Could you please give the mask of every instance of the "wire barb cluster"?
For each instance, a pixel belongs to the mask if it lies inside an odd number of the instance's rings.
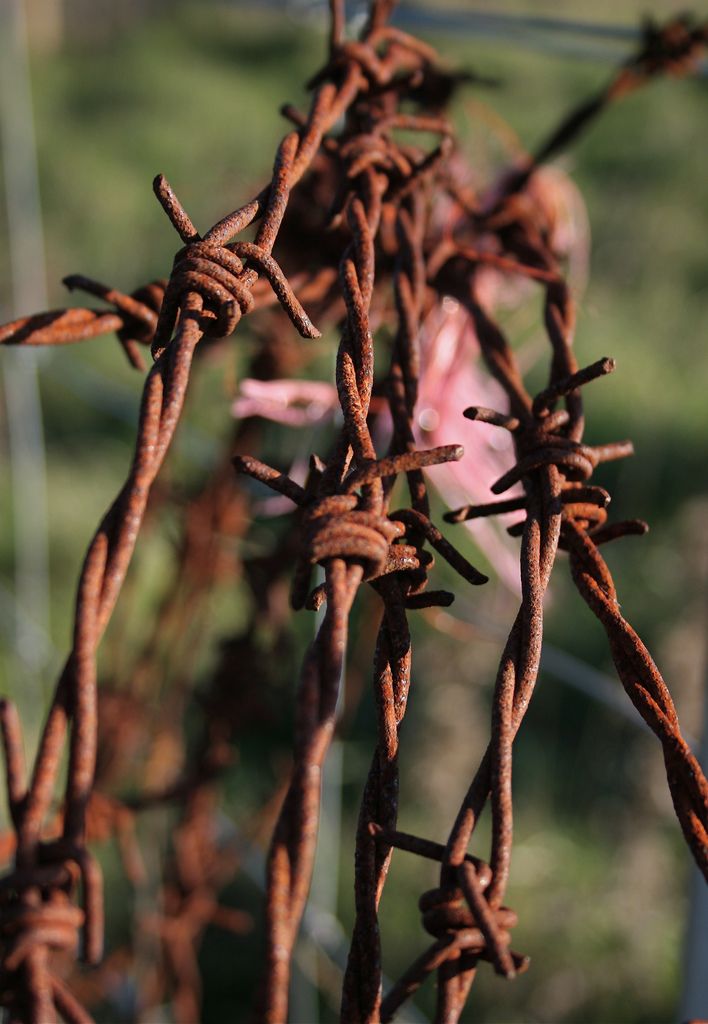
[[[145,379],[134,458],[127,479],[91,541],[79,582],[73,647],[54,693],[31,780],[26,782],[19,718],[10,701],[0,703],[0,724],[16,850],[14,869],[0,882],[1,999],[15,1021],[89,1020],[52,965],[56,951],[100,961],[102,938],[101,880],[86,839],[107,830],[120,834],[129,876],[142,874],[132,832],[134,815],[166,801],[183,801],[163,913],[151,922],[170,964],[178,1019],[199,1011],[195,944],[210,919],[240,930],[247,922],[217,905],[222,864],[216,842],[207,839],[214,782],[229,760],[232,709],[224,713],[225,689],[238,689],[237,658],[207,701],[207,726],[192,769],[170,787],[120,804],[98,792],[106,770],[97,754],[96,650],[115,606],[156,479],[179,421],[195,353],[233,333],[243,315],[276,302],[303,338],[320,337],[272,249],[298,255],[297,290],[320,323],[340,325],[335,377],[343,424],[324,459],[313,454],[305,485],[238,448],[233,468],[291,500],[298,510],[297,560],[290,600],[294,609],[321,610],[321,622],[303,660],[298,686],[292,771],[277,817],[267,862],[266,965],[260,996],[261,1019],[277,1024],[287,1019],[291,960],[309,890],[317,840],[322,770],[335,729],[337,701],[347,648],[349,614],[361,583],[370,583],[383,604],[372,672],[378,731],[362,799],[356,837],[355,919],[342,993],[342,1018],[348,1022],[388,1021],[433,971],[438,972],[437,1020],[458,1021],[481,960],[509,979],[528,967],[528,959],[510,945],[517,915],[504,903],[511,865],[513,743],[533,694],[541,656],[544,596],[559,548],[569,552],[573,581],[606,630],[617,671],[630,698],[662,743],[669,784],[681,827],[699,865],[708,878],[708,784],[680,731],[671,697],[647,650],[619,611],[615,586],[598,549],[605,542],[647,529],[640,520],[607,523],[608,492],[590,480],[600,464],[632,454],[631,444],[586,445],[581,389],[615,369],[608,357],[580,370],[573,352],[574,306],[543,214],[525,190],[537,166],[564,146],[607,104],[658,73],[686,73],[706,41],[706,29],[681,19],[648,31],[640,53],[487,196],[469,193],[443,106],[463,77],[440,68],[435,50],[387,24],[392,3],[375,0],[359,40],[346,40],[343,3],[333,0],[329,60],[313,79],[310,112],[282,111],[294,126],[278,147],[271,183],[200,236],[164,176],[155,179],[154,191],[182,243],[169,277],[127,295],[75,274],[64,282],[103,299],[111,310],[72,309],[39,314],[0,327],[0,343],[62,344],[115,331],[133,366],[143,366],[138,345],[150,345],[154,362]],[[459,444],[419,449],[414,425],[422,372],[420,338],[425,317],[447,296],[455,297],[473,325],[489,372],[505,391],[508,411],[471,407],[464,415],[511,432],[517,460],[491,487],[496,496],[521,483],[523,494],[458,509],[444,516],[451,523],[521,509],[526,517],[509,531],[521,537],[521,604],[503,651],[494,688],[491,738],[444,844],[398,831],[398,753],[411,682],[410,611],[452,603],[452,593],[427,588],[436,553],[472,586],[487,581],[433,524],[424,471],[465,457]],[[434,940],[384,996],[379,906],[395,849],[439,863],[439,884],[420,897],[421,925]],[[544,293],[544,322],[552,354],[548,384],[534,397],[527,391],[514,351],[485,303],[477,272],[485,265],[537,284]],[[218,557],[202,544],[218,526],[216,513],[187,522],[183,557],[203,593],[216,575]],[[491,804],[492,842],[487,862],[468,851],[485,804]],[[222,472],[205,495],[220,514],[231,507]],[[51,814],[65,744],[70,758],[61,813]],[[375,378],[376,348],[384,350],[382,324],[390,328],[386,375]],[[399,477],[407,480],[408,506],[391,508]],[[316,229],[311,225],[325,196],[328,215]],[[233,240],[255,223],[254,241]],[[155,628],[167,630],[169,599]],[[313,566],[320,566],[325,579],[313,586]]]

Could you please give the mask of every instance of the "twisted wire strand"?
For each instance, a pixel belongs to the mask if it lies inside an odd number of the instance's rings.
[[[386,1020],[431,970],[438,969],[437,1020],[457,1021],[466,1000],[480,954],[493,960],[498,971],[510,977],[526,965],[521,957],[507,954],[508,941],[487,926],[482,947],[475,951],[457,938],[466,923],[455,913],[462,893],[472,920],[481,924],[480,907],[499,913],[509,874],[512,836],[511,774],[513,741],[531,697],[539,665],[542,637],[542,602],[559,544],[567,538],[576,585],[605,626],[620,676],[633,701],[663,743],[671,792],[684,835],[705,874],[707,793],[704,775],[682,738],[668,692],[645,648],[619,613],[610,574],[585,530],[590,529],[601,541],[646,527],[620,525],[611,532],[605,525],[607,492],[583,485],[599,462],[632,454],[629,442],[593,449],[581,445],[584,422],[579,388],[615,368],[608,358],[580,371],[571,348],[574,317],[569,293],[543,240],[511,210],[504,224],[502,203],[492,215],[501,223],[498,233],[503,253],[489,261],[502,270],[520,272],[543,283],[546,291],[544,320],[552,351],[550,384],[532,400],[525,389],[510,346],[475,295],[474,277],[448,274],[443,285],[465,305],[474,322],[487,365],[508,395],[512,416],[471,409],[465,414],[511,429],[517,454],[517,465],[492,486],[493,493],[502,493],[518,480],[524,483],[525,497],[476,509],[472,505],[449,514],[450,522],[524,506],[521,557],[522,604],[501,659],[494,695],[491,741],[459,812],[442,859],[441,893],[447,893],[447,927],[436,943],[415,963],[383,1001],[382,1018]],[[482,897],[465,883],[464,856],[486,800],[491,799],[492,820],[491,879]],[[478,254],[449,246],[439,259],[441,268],[450,260],[479,262]],[[564,399],[565,409],[555,413],[557,399]]]
[[[422,593],[428,580],[424,572],[412,581],[408,573],[391,575],[376,585],[386,605],[377,641],[374,668],[374,684],[379,736],[362,799],[357,830],[355,859],[356,869],[355,892],[356,914],[349,957],[343,985],[342,1017],[354,1022],[378,1020],[382,995],[382,958],[377,913],[393,849],[375,840],[368,826],[374,821],[385,829],[396,829],[398,802],[398,729],[406,711],[411,671],[410,632],[406,616],[406,601],[412,592]],[[422,195],[417,194],[410,212],[401,205],[396,222],[399,247],[394,275],[394,288],[399,322],[389,379],[389,400],[394,426],[392,450],[402,456],[415,450],[411,420],[415,407],[419,366],[417,343],[425,286],[422,246],[424,211]],[[430,512],[422,471],[415,468],[407,473],[412,507],[424,515]]]
[[[402,323],[390,377],[397,434],[405,433],[405,443],[394,442],[393,450],[401,453],[378,464],[367,422],[373,379],[373,354],[369,316],[374,280],[374,242],[381,216],[381,197],[388,183],[382,172],[409,170],[403,160],[390,160],[392,149],[390,142],[363,164],[358,156],[360,133],[342,144],[339,151],[350,162],[352,193],[345,213],[352,239],[340,262],[339,277],[347,313],[337,359],[337,386],[345,425],[331,461],[313,476],[305,493],[297,494],[277,472],[252,461],[239,460],[238,467],[303,504],[303,564],[296,578],[294,606],[305,604],[311,562],[321,561],[325,567],[327,612],[315,642],[304,663],[293,774],[269,855],[268,962],[263,1014],[266,1020],[280,1020],[286,1015],[289,962],[311,873],[319,798],[320,770],[332,732],[341,661],[330,656],[328,665],[320,650],[325,640],[344,638],[342,625],[338,636],[330,617],[341,603],[345,620],[355,591],[366,573],[386,599],[385,633],[380,639],[376,692],[380,708],[395,703],[397,715],[402,717],[410,674],[410,642],[403,606],[410,584],[402,591],[395,578],[401,561],[388,562],[389,546],[404,533],[405,513],[384,520],[387,493],[380,481],[385,474],[388,482],[405,467],[411,479],[416,519],[411,531],[433,536],[426,515],[428,507],[419,467],[429,461],[416,456],[410,423],[415,398],[417,370],[415,348],[425,278],[420,251],[409,244],[407,273],[416,279],[398,277],[397,293]],[[356,944],[381,882],[357,879],[357,902],[361,913],[355,929],[355,943],[345,983],[343,1014],[348,1017],[362,996],[353,992],[365,981],[369,991],[362,997],[374,1015],[380,996],[380,965],[375,922],[362,947]],[[389,750],[383,785],[391,788],[389,821],[395,823],[395,752]],[[358,841],[378,856],[367,831],[367,797]],[[414,228],[406,211],[402,210],[399,230],[410,243]],[[302,722],[302,710],[314,703],[319,690],[319,717]],[[362,495],[342,501],[335,492],[343,485],[350,495],[356,482]],[[404,126],[429,130],[429,120],[410,118]],[[457,555],[456,562],[477,582],[484,580]],[[390,82],[368,63],[364,67],[381,85]],[[435,531],[434,541],[448,558],[456,558]],[[416,199],[418,237],[422,236],[422,206]],[[375,871],[381,879],[389,856],[385,854]],[[386,116],[385,125],[390,130],[400,125],[396,117]],[[455,447],[442,458],[458,457],[462,453]],[[357,963],[357,948],[361,951],[366,966]],[[403,545],[393,544],[394,560]],[[353,582],[346,590],[344,572]],[[347,49],[348,56],[357,58],[357,50]],[[383,544],[375,543],[377,528]]]
[[[87,553],[77,595],[74,646],[60,678],[40,742],[31,783],[16,814],[17,848],[15,872],[33,868],[49,852],[62,863],[78,863],[83,880],[85,914],[71,916],[72,928],[84,924],[84,959],[90,963],[100,960],[102,943],[102,904],[100,878],[84,846],[85,816],[92,786],[96,753],[96,650],[114,606],[133,551],[151,487],[166,454],[181,413],[195,349],[205,334],[233,329],[241,315],[252,307],[247,295],[261,271],[267,276],[287,313],[306,337],[318,336],[270,254],[282,219],[292,181],[303,173],[308,163],[297,159],[310,150],[326,126],[316,100],[312,118],[304,131],[288,135],[278,151],[272,184],[251,207],[244,225],[261,218],[255,243],[235,243],[230,250],[220,243],[237,233],[233,218],[206,233],[206,247],[165,179],[159,175],[155,182],[155,193],[187,248],[178,256],[155,323],[154,311],[141,312],[133,300],[85,279],[70,278],[68,283],[102,295],[124,314],[111,328],[132,328],[138,311],[149,324],[156,361],[147,377],[143,393],[134,460],[127,481],[103,519]],[[28,1021],[52,1020],[56,1009],[47,961],[48,942],[56,943],[55,933],[41,931],[29,908],[37,901],[36,887],[25,882],[17,899],[28,908],[19,931],[22,956],[4,953],[7,997],[27,1007]],[[65,736],[70,728],[69,759],[62,840],[52,845],[43,842],[40,835],[54,793]],[[27,340],[38,320],[29,318],[3,329],[3,340]],[[74,316],[79,323],[97,328],[97,319],[82,311]],[[68,318],[51,319],[48,343],[58,342],[50,328]],[[40,902],[49,906],[56,897],[50,889]],[[3,921],[13,908],[2,906]],[[336,119],[336,102],[328,113]],[[252,265],[245,268],[241,255]],[[47,314],[39,322],[46,327]]]

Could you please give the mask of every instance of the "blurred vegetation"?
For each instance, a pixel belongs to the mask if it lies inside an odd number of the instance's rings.
[[[593,236],[590,283],[581,304],[576,345],[581,366],[605,354],[618,358],[617,373],[586,391],[589,441],[633,437],[636,458],[604,469],[597,481],[612,490],[614,517],[643,516],[653,527],[647,540],[626,540],[608,553],[626,613],[652,649],[674,693],[687,733],[699,734],[703,663],[701,603],[705,585],[694,556],[705,515],[708,409],[702,384],[708,374],[706,81],[660,82],[609,111],[564,161],[586,198]],[[126,290],[168,272],[177,242],[149,184],[159,170],[167,175],[196,225],[205,227],[249,196],[266,177],[283,124],[276,111],[283,101],[302,102],[305,82],[325,51],[322,27],[218,4],[185,3],[89,49],[68,41],[64,51],[35,60],[32,71],[51,306],[66,304],[60,277],[79,270]],[[508,899],[521,916],[513,945],[533,957],[531,972],[508,985],[483,966],[464,1019],[496,1024],[515,1022],[665,1021],[673,1018],[678,997],[688,863],[664,783],[659,744],[623,718],[544,673],[515,749],[516,847]],[[111,338],[45,355],[41,371],[49,478],[53,655],[44,696],[68,643],[76,575],[95,522],[113,497],[128,462],[141,383]],[[468,640],[417,622],[414,688],[402,746],[401,828],[438,838],[445,835],[485,741],[491,685],[501,642],[514,613],[513,600],[493,586],[452,606],[456,617],[472,620]],[[501,86],[462,95],[455,115],[464,139],[471,95],[501,114],[530,148],[571,105],[603,81],[610,68],[468,39],[432,37],[448,61],[500,79]],[[364,698],[343,724],[344,792],[339,915],[346,929],[352,918],[352,849],[358,801],[372,745],[374,716],[367,692],[374,606],[367,595],[355,615],[349,688],[364,687]],[[209,366],[197,385],[165,474],[187,488],[198,482],[228,431],[228,408],[249,341],[241,327],[226,368]],[[273,666],[278,706],[272,733],[246,737],[226,785],[226,812],[238,821],[268,798],[289,744],[291,671],[311,627],[309,621],[295,625],[292,662]],[[205,1022],[249,1019],[248,999],[260,957],[257,933],[235,938],[210,932],[201,954],[206,982]],[[395,857],[382,907],[385,971],[392,978],[423,948],[416,898],[434,883],[434,868],[401,853]],[[611,673],[603,634],[570,587],[560,558],[549,599],[548,641]],[[139,546],[134,572],[143,622],[154,611],[155,592],[168,570],[174,532],[168,519]],[[129,896],[119,882],[114,854],[105,850],[112,941],[126,931]],[[236,625],[241,597],[220,593],[211,642],[224,639]],[[227,902],[260,913],[255,885],[240,876],[226,892]],[[11,587],[13,561],[11,528],[0,531],[0,573]],[[6,249],[0,248],[0,301],[9,304]],[[22,680],[8,645],[0,651],[0,668]],[[323,988],[321,1020],[336,1020],[336,1009]],[[428,982],[417,1003],[430,1014],[434,987]],[[6,487],[0,496],[3,523],[10,522]]]

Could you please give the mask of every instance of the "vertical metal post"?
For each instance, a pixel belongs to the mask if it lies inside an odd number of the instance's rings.
[[[47,634],[49,619],[49,586],[45,457],[42,415],[37,373],[40,356],[34,351],[7,350],[3,355],[2,366],[13,496],[13,526],[16,599],[15,652],[31,723],[41,709],[39,677],[46,656],[44,647],[36,643],[36,626]],[[44,248],[33,123],[24,0],[4,0],[0,5],[0,139],[5,185],[12,287],[12,315],[19,316],[46,307]]]
[[[320,821],[315,862],[308,906],[323,913],[337,919],[341,823],[342,811],[343,749],[341,741],[334,736],[323,769]],[[313,942],[299,942],[291,986],[291,1018],[294,1024],[319,1024],[318,950]],[[343,704],[345,679],[343,668],[337,705],[337,718]],[[321,610],[315,615],[315,636],[325,612]],[[324,581],[324,572],[318,566],[316,583]]]
[[[680,1021],[698,1021],[708,1019],[708,884],[691,858],[688,918],[685,940],[683,986],[681,997]],[[704,638],[704,711],[701,747],[697,756],[703,770],[708,770],[708,640]],[[702,571],[699,575],[699,583],[702,587],[704,596],[708,575],[708,559],[704,547]],[[708,638],[708,632],[703,637]]]

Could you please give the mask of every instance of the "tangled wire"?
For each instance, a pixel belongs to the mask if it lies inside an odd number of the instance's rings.
[[[89,1021],[87,1012],[53,967],[58,952],[99,964],[103,934],[101,876],[86,841],[106,831],[118,833],[132,878],[143,871],[132,831],[135,814],[161,803],[182,800],[182,821],[155,931],[163,945],[179,1019],[197,1019],[199,982],[194,949],[209,920],[239,931],[248,920],[221,908],[215,895],[232,865],[208,829],[216,779],[229,758],[230,725],[239,713],[239,657],[230,658],[206,701],[212,712],[193,763],[176,783],[120,803],[101,797],[108,745],[98,760],[97,648],[116,604],[155,482],[179,421],[195,352],[232,334],[243,316],[276,302],[303,338],[320,337],[301,300],[320,323],[340,325],[335,378],[343,425],[326,459],[313,456],[304,486],[242,450],[249,434],[237,435],[233,467],[289,499],[297,508],[296,566],[291,593],[292,608],[324,609],[316,636],[304,656],[298,685],[292,772],[276,820],[267,863],[267,955],[260,1002],[261,1020],[286,1021],[292,954],[308,896],[317,839],[322,770],[335,728],[337,698],[346,655],[349,614],[361,583],[370,583],[384,606],[373,663],[378,732],[361,804],[356,840],[355,919],[342,994],[343,1021],[388,1021],[433,971],[438,971],[437,1021],[458,1021],[481,960],[509,979],[527,967],[528,959],[510,947],[516,916],[504,903],[512,856],[512,746],[532,696],[541,654],[544,598],[558,549],[569,551],[572,580],[606,631],[617,671],[631,701],[660,740],[676,815],[697,863],[708,879],[708,783],[680,731],[670,693],[646,649],[623,615],[600,545],[647,528],[641,521],[607,522],[609,494],[590,479],[600,464],[632,454],[631,444],[585,445],[581,388],[615,369],[610,358],[579,369],[573,353],[573,300],[551,243],[548,220],[527,189],[535,171],[611,103],[656,75],[688,72],[708,39],[708,31],[684,19],[647,29],[641,49],[599,94],[572,114],[542,146],[485,195],[473,194],[460,173],[452,129],[442,109],[461,78],[441,67],[434,49],[388,24],[392,2],[375,0],[359,40],[346,39],[342,1],[332,0],[329,61],[310,83],[313,93],[309,113],[283,108],[294,126],[277,149],[272,179],[257,196],[200,235],[163,176],[155,179],[154,191],[182,243],[169,277],[127,295],[76,275],[64,283],[102,298],[111,310],[69,309],[23,318],[0,329],[5,344],[64,344],[115,331],[132,365],[143,367],[140,346],[149,346],[154,360],[145,380],[135,452],[129,475],[91,541],[79,582],[73,646],[57,685],[30,781],[24,767],[20,721],[11,701],[0,705],[9,805],[16,837],[15,864],[0,882],[1,999],[14,1022]],[[502,654],[494,690],[490,741],[444,844],[397,831],[399,734],[412,678],[409,611],[452,603],[452,593],[427,588],[436,552],[471,586],[487,581],[433,524],[423,470],[464,458],[460,445],[419,450],[413,429],[421,372],[419,341],[423,319],[447,296],[455,297],[474,325],[486,365],[507,396],[507,411],[471,407],[464,415],[511,432],[517,461],[491,488],[499,496],[520,481],[524,495],[458,509],[445,517],[451,523],[521,509],[526,517],[512,530],[521,537],[521,604]],[[419,898],[423,926],[434,941],[384,995],[378,911],[394,848],[440,863],[440,885]],[[479,271],[486,266],[535,282],[544,292],[544,321],[552,353],[548,385],[534,397],[527,391],[514,353],[479,291]],[[200,595],[219,571],[219,552],[209,544],[220,521],[237,532],[246,528],[228,467],[220,466],[209,501],[190,511],[181,562],[188,600]],[[103,733],[118,751],[132,720],[124,704],[103,702]],[[487,801],[491,805],[492,837],[488,862],[468,853],[473,834]],[[272,254],[279,237],[302,257],[295,289]],[[387,372],[375,380],[375,336],[380,326],[392,328]],[[68,766],[62,810],[52,810],[66,743]],[[390,415],[388,451],[378,456],[373,428]],[[407,477],[409,505],[391,509],[399,475]],[[169,601],[158,620],[163,632],[173,608]],[[256,223],[254,241],[234,240]],[[313,567],[322,568],[324,580],[313,586]]]

